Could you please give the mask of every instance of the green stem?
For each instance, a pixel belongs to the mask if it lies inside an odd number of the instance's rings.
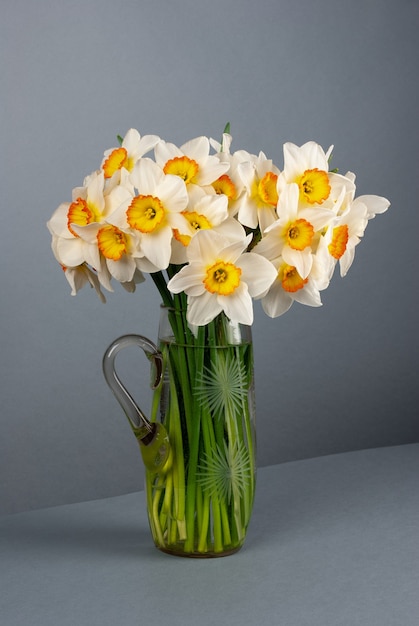
[[[173,452],[172,466],[164,476],[147,477],[147,485],[150,520],[157,545],[188,554],[199,552],[204,555],[209,552],[220,553],[241,545],[250,516],[254,487],[253,433],[247,395],[251,379],[245,366],[253,364],[245,347],[229,343],[231,332],[226,317],[222,314],[206,326],[198,329],[196,336],[189,329],[186,319],[186,294],[170,296],[172,308],[169,314],[174,340],[167,339],[161,348],[166,366],[169,370],[169,396],[159,388],[154,397],[152,407],[152,419],[156,420],[160,400],[164,409],[163,422],[167,429]],[[217,408],[206,395],[204,378],[213,379],[216,386],[218,377],[228,373],[231,364],[238,361],[241,380],[233,381],[241,395],[239,403],[227,394],[226,402]],[[227,448],[226,465],[237,451],[236,445],[246,446],[249,456],[250,478],[245,484],[232,479],[228,489],[218,488],[223,469],[220,463]],[[200,480],[200,474],[204,472],[204,466],[215,468],[214,485]],[[165,303],[167,287],[161,271],[153,276]],[[168,268],[169,278],[173,273],[173,268]],[[197,385],[202,385],[197,395]],[[210,475],[205,473],[206,482]]]
[[[180,538],[184,539],[184,534],[183,526],[185,518],[185,480],[184,451],[182,437],[182,431],[180,417],[180,413],[176,386],[174,376],[170,374],[169,378],[171,402],[170,403],[170,423],[169,438],[173,446],[174,458],[172,467],[174,488],[174,517],[177,521]]]
[[[201,428],[201,411],[195,398],[191,404],[192,411],[187,420],[189,425],[188,434],[189,432],[189,458],[188,469],[186,516],[187,540],[185,544],[185,551],[192,551],[195,538],[195,523],[197,523],[195,509],[195,503],[197,488],[197,472],[199,453],[199,447]],[[201,372],[203,367],[204,350],[196,348],[196,359],[193,364],[195,372]],[[191,361],[194,355],[191,350],[186,349]],[[191,380],[195,380],[195,376]]]
[[[173,300],[172,296],[167,287],[167,284],[161,271],[149,273],[158,290],[165,306],[169,308],[173,307]]]

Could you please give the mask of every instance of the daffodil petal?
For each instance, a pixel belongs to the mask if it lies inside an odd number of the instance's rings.
[[[236,322],[248,325],[253,324],[253,306],[252,299],[249,293],[246,283],[242,282],[232,295],[228,296],[217,296],[218,302],[228,317]]]
[[[56,241],[55,249],[59,262],[64,266],[77,266],[82,264],[86,261],[83,243],[82,239],[61,239],[61,238]]]
[[[223,261],[233,263],[235,263],[242,253],[246,250],[252,239],[252,235],[251,234],[241,240],[234,240],[226,246],[222,248]],[[243,233],[245,232],[243,229]]]
[[[182,156],[182,152],[175,144],[161,140],[155,147],[154,152],[156,161],[162,168],[165,163],[171,159]]]
[[[194,297],[188,297],[188,302],[187,319],[189,323],[195,326],[202,326],[207,324],[211,321],[222,311],[222,307],[217,300],[216,296],[205,291],[202,295],[196,298]]]
[[[298,302],[307,306],[318,307],[322,305],[322,304],[319,292],[313,281],[309,280],[304,286],[305,287],[293,293],[293,299]]]
[[[149,158],[143,158],[136,163],[130,177],[132,183],[141,195],[156,195],[156,187],[162,179],[164,175],[159,166]]]
[[[173,293],[180,293],[183,291],[189,295],[196,296],[200,295],[205,292],[205,289],[203,281],[205,276],[201,266],[199,266],[192,264],[183,267],[168,283],[168,289]]]
[[[281,256],[284,245],[284,240],[281,235],[282,228],[277,221],[269,230],[269,231],[253,249],[254,252],[270,260],[273,260]]]
[[[167,207],[170,211],[179,212],[185,209],[188,203],[188,195],[185,183],[179,177],[170,175],[166,175],[159,186],[158,192],[158,196],[166,208]]]
[[[243,240],[243,229],[240,223],[234,218],[228,218],[218,226],[214,226],[214,231],[231,240],[237,240],[239,241]]]
[[[181,146],[181,150],[183,154],[197,161],[201,160],[207,157],[209,153],[210,147],[209,140],[206,136],[201,136],[188,141]]]
[[[311,270],[313,262],[313,256],[310,248],[306,248],[302,251],[293,249],[288,246],[284,246],[282,251],[282,255],[283,259],[287,264],[295,267],[299,275],[304,279],[308,276]]]
[[[112,276],[118,281],[123,283],[131,281],[133,277],[134,273],[136,269],[136,264],[133,258],[125,254],[118,261],[114,261],[111,259],[107,259],[107,265]]]
[[[105,206],[104,193],[104,174],[102,170],[96,177],[93,177],[91,183],[88,188],[88,198],[87,196],[88,203],[92,203],[100,214],[103,212]]]
[[[357,200],[364,203],[367,208],[368,214],[368,219],[372,219],[376,214],[380,214],[385,212],[390,206],[390,202],[386,198],[374,195],[365,195],[357,197]]]
[[[166,269],[170,261],[171,249],[172,230],[168,225],[157,229],[156,231],[151,234],[145,235],[141,238],[141,247],[148,260],[160,269]]]
[[[227,172],[229,168],[229,164],[221,162],[217,157],[213,156],[209,156],[206,161],[204,166],[200,167],[200,169],[197,178],[197,182],[202,186],[209,185],[215,181],[226,172]]]
[[[50,219],[47,223],[47,226],[51,234],[56,235],[60,237],[68,238],[71,234],[68,228],[68,214],[70,203],[66,202],[59,205],[59,206],[54,212]]]
[[[274,318],[281,316],[289,310],[294,301],[290,296],[282,287],[280,282],[276,281],[264,298],[262,300],[262,308],[269,317]]]
[[[191,263],[197,262],[203,265],[207,265],[215,261],[220,251],[225,243],[225,239],[220,235],[211,231],[199,231],[192,239],[188,248],[188,258]]]
[[[277,271],[271,262],[259,255],[254,253],[246,253],[241,256],[237,263],[238,267],[242,268],[242,281],[247,284],[250,295],[255,298],[259,298],[267,291],[274,281],[277,275]]]
[[[345,252],[339,261],[339,265],[340,273],[341,277],[345,277],[353,262],[355,255],[355,245],[348,247]]]
[[[246,226],[252,229],[257,228],[258,222],[258,218],[257,211],[255,211],[255,204],[253,200],[245,193],[238,202],[239,207],[238,210],[238,218],[241,223]]]

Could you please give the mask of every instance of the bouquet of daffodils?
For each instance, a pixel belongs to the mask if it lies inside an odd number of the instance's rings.
[[[227,126],[220,142],[201,136],[178,147],[153,135],[142,136],[134,129],[129,130],[118,146],[106,151],[99,169],[87,176],[82,186],[74,189],[71,202],[61,204],[48,222],[54,255],[64,270],[74,296],[84,284],[90,284],[104,301],[103,289],[110,291],[115,280],[131,293],[148,273],[159,290],[171,327],[160,335],[159,350],[168,373],[165,384],[156,384],[148,430],[131,419],[129,410],[122,404],[146,459],[146,491],[150,525],[156,545],[165,551],[196,556],[230,554],[243,544],[252,509],[256,473],[254,429],[253,362],[250,328],[253,321],[253,299],[259,299],[267,315],[274,318],[286,312],[295,301],[312,307],[321,305],[320,292],[328,286],[337,263],[344,277],[369,220],[389,207],[387,199],[370,195],[355,198],[355,175],[328,171],[332,148],[326,152],[313,141],[299,147],[291,143],[284,144],[284,163],[282,171],[261,151],[257,156],[243,150],[231,152],[231,137]],[[159,433],[164,426],[164,442],[155,458],[150,438],[160,446]]]
[[[253,323],[253,299],[260,299],[264,311],[271,317],[281,316],[295,301],[310,306],[321,306],[320,292],[328,287],[335,268],[339,264],[341,277],[346,274],[353,261],[355,249],[370,219],[389,208],[388,199],[373,195],[355,196],[355,175],[349,172],[344,175],[328,169],[333,146],[326,151],[312,140],[300,147],[288,142],[283,146],[284,162],[282,171],[261,151],[257,156],[242,150],[231,152],[231,136],[227,124],[221,143],[203,136],[191,140],[179,147],[154,135],[141,136],[135,128],[119,139],[119,146],[106,151],[99,169],[87,176],[82,186],[73,189],[72,200],[59,206],[48,223],[54,255],[63,268],[73,295],[88,282],[104,302],[103,288],[112,292],[112,279],[131,292],[150,273],[166,306],[174,306],[180,299],[187,309],[187,319],[190,329],[206,325],[223,312],[231,320],[249,325]],[[145,156],[153,150],[154,158]]]

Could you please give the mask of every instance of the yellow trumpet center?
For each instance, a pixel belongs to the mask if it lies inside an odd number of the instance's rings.
[[[287,242],[290,247],[296,250],[303,250],[310,245],[314,235],[314,230],[312,225],[305,219],[299,219],[293,222],[292,222],[286,226],[284,234]]]
[[[331,189],[328,173],[325,171],[315,168],[306,170],[300,178],[296,181],[299,187],[300,193],[300,199],[311,204],[322,204],[329,196]]]
[[[196,231],[200,230],[211,229],[212,225],[209,221],[205,216],[192,211],[183,211],[182,214],[188,222],[192,228]],[[186,234],[180,233],[178,229],[174,229],[173,234],[174,238],[185,246],[188,246],[192,238],[191,236]]]
[[[333,230],[332,239],[328,247],[329,252],[335,259],[339,260],[345,252],[347,244],[349,238],[348,225],[342,225],[334,228]]]
[[[203,215],[193,211],[183,211],[182,214],[189,223],[193,229],[197,231],[203,229],[210,229],[212,226],[208,219]]]
[[[98,247],[105,258],[118,261],[127,250],[127,243],[125,234],[116,227],[112,225],[107,225],[100,229],[97,234]]]
[[[225,175],[220,176],[217,180],[212,183],[212,187],[214,188],[217,194],[223,194],[227,196],[228,200],[234,200],[237,195],[237,191],[235,185],[231,179],[228,175],[224,174]]]
[[[204,282],[205,287],[210,293],[227,296],[232,294],[239,285],[240,283],[241,269],[237,267],[233,264],[222,261],[218,261],[207,268],[206,275]]]
[[[128,170],[129,161],[127,152],[125,148],[121,147],[113,150],[103,164],[103,169],[105,178],[109,178],[113,176],[114,173],[124,167]]]
[[[272,206],[276,206],[278,202],[277,183],[278,175],[270,171],[268,171],[259,182],[258,187],[258,194],[263,203],[268,204]]]
[[[287,264],[283,264],[279,269],[278,276],[284,290],[290,293],[293,293],[303,288],[306,283],[308,282],[308,278],[303,279],[299,274],[294,266],[291,266]]]
[[[127,210],[127,221],[131,227],[143,233],[151,233],[161,224],[165,216],[165,210],[163,205],[159,199],[150,195],[140,195],[134,198]]]
[[[173,236],[175,240],[179,242],[185,247],[189,245],[192,238],[190,235],[188,235],[180,233],[178,229],[173,229]]]
[[[79,197],[75,201],[71,203],[67,215],[67,225],[68,229],[74,237],[78,237],[78,235],[71,227],[71,223],[80,226],[85,226],[95,221],[95,215],[94,211],[90,208],[85,200]]]
[[[176,157],[166,162],[163,168],[164,174],[169,174],[176,175],[183,179],[186,184],[194,182],[199,170],[199,166],[197,162],[185,156],[180,157]]]

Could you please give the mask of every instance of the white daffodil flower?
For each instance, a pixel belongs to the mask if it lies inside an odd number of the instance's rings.
[[[86,284],[90,284],[91,287],[94,288],[101,302],[105,303],[106,299],[101,289],[101,284],[97,274],[88,266],[85,263],[76,267],[63,267],[64,272],[67,280],[72,289],[71,294],[74,297],[80,289]],[[109,290],[112,291],[112,289],[109,284]]]
[[[179,177],[184,181],[187,186],[194,185],[206,186],[211,184],[228,171],[229,167],[228,163],[221,162],[218,156],[209,154],[210,150],[210,143],[207,137],[202,136],[191,140],[184,144],[179,148],[175,144],[166,142],[162,140],[157,144],[154,150],[156,163],[162,168],[165,174],[171,174]]]
[[[327,172],[329,168],[329,162],[334,146],[330,146],[326,153],[320,145],[313,141],[309,141],[301,146],[296,145],[291,142],[286,142],[283,147],[284,165],[282,172],[285,179],[289,182],[295,182],[294,179],[301,175],[302,171],[313,169]]]
[[[179,177],[165,174],[157,164],[147,158],[142,158],[136,165],[130,177],[131,181],[138,193],[121,204],[109,217],[109,223],[118,228],[126,234],[130,233],[138,238],[139,247],[137,251],[137,257],[142,259],[141,271],[153,271],[167,269],[171,256],[171,244],[174,230],[182,232],[185,227],[185,219],[182,214],[188,203],[188,196],[185,184]],[[151,265],[148,270],[145,265],[146,260]]]
[[[122,283],[128,283],[132,281],[137,270],[142,271],[156,271],[156,267],[143,262],[143,255],[140,250],[139,237],[135,233],[125,232],[114,225],[110,223],[95,223],[83,227],[75,226],[73,227],[79,238],[89,244],[91,248],[96,249],[99,255],[101,266],[105,263],[107,272],[118,281]],[[102,283],[102,274],[101,270],[97,269],[99,278]],[[93,267],[98,268],[98,264],[92,264]]]
[[[285,188],[278,203],[278,212],[279,218],[270,226],[266,230],[260,242],[255,246],[254,251],[272,261],[280,256],[288,266],[295,267],[299,275],[304,279],[309,275],[313,264],[313,249],[318,240],[318,232],[334,219],[335,214],[330,210],[319,207],[299,209],[299,189],[297,184],[292,183]]]
[[[353,263],[355,252],[355,248],[360,242],[363,236],[369,220],[373,218],[377,212],[384,213],[390,204],[387,199],[377,196],[360,196],[352,201],[352,194],[348,194],[337,216],[329,226],[319,243],[317,254],[318,260],[326,266],[331,257],[335,263],[339,262],[341,278],[345,276]]]
[[[75,208],[75,204],[82,206],[78,201],[71,203],[67,202],[60,205],[46,224],[52,236],[51,247],[56,260],[63,266],[68,267],[76,267],[86,262],[95,266],[100,262],[97,246],[92,246],[78,236],[73,227],[68,225],[68,216],[70,209],[74,212]]]
[[[325,153],[322,147],[311,140],[300,147],[290,142],[285,143],[283,148],[284,158],[284,167],[278,179],[277,189],[280,196],[288,184],[294,183],[298,185],[299,191],[299,207],[311,207],[320,205],[324,208],[333,209],[335,204],[341,196],[343,187],[348,191],[351,183],[349,178],[329,171],[329,161],[332,152],[333,146]]]
[[[123,139],[120,147],[109,149],[104,154],[104,158],[101,165],[106,179],[111,179],[115,174],[125,170],[131,173],[137,161],[155,147],[160,140],[157,135],[147,135],[141,136],[137,130],[131,128],[126,134]]]
[[[276,278],[269,290],[261,300],[262,308],[269,317],[275,318],[287,312],[295,301],[305,305],[315,307],[322,306],[318,285],[311,275],[303,279],[299,274],[296,268],[285,262],[281,256],[272,262],[273,265],[276,269]]]
[[[209,193],[199,186],[195,186],[189,192],[189,201],[187,209],[182,212],[185,222],[183,231],[175,230],[172,242],[172,252],[171,263],[179,265],[187,263],[187,249],[192,239],[198,231],[211,229],[232,240],[239,240],[243,239],[243,229],[236,219],[229,216],[228,205],[228,198],[223,194]]]
[[[116,187],[109,191],[106,186],[103,172],[98,171],[93,173],[86,179],[87,185],[73,190],[73,202],[62,203],[56,210],[47,224],[50,231],[53,236],[53,251],[60,264],[67,267],[76,267],[86,262],[96,269],[100,264],[100,258],[97,242],[81,236],[82,229],[94,224],[98,225],[104,224],[107,216],[129,195],[127,190],[121,186]]]
[[[236,215],[240,207],[239,200],[244,192],[245,188],[242,176],[240,175],[239,168],[241,164],[246,162],[253,163],[257,157],[242,149],[231,154],[230,149],[232,138],[230,134],[224,132],[222,144],[213,139],[210,139],[211,146],[215,149],[220,161],[229,165],[229,170],[212,183],[215,193],[227,195],[228,201],[229,213],[232,217]]]
[[[245,231],[241,241],[232,241],[211,230],[202,230],[195,235],[188,248],[188,256],[189,264],[183,267],[168,283],[169,290],[173,293],[185,292],[188,297],[187,321],[194,326],[206,325],[222,311],[234,322],[251,325],[253,321],[253,313],[252,298],[261,298],[269,288],[276,276],[276,271],[271,263],[259,255],[245,252],[252,236],[245,237]]]
[[[273,164],[272,160],[268,159],[262,151],[258,156],[242,162],[237,165],[237,172],[242,181],[245,191],[240,197],[237,203],[238,208],[237,213],[237,217],[242,224],[252,229],[260,228],[261,233],[277,219],[277,215],[276,211],[278,200],[277,184],[279,172],[279,169]]]

